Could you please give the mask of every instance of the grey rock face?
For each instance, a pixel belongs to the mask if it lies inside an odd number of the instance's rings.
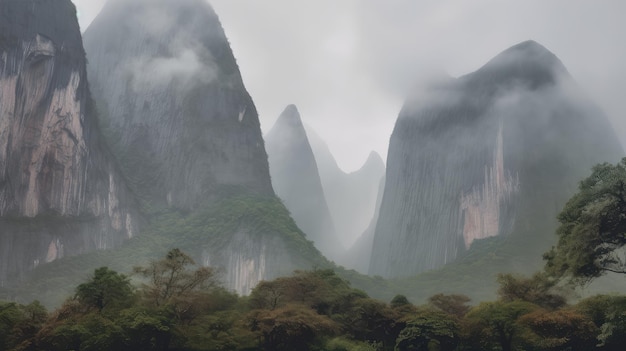
[[[208,4],[201,0],[113,0],[108,3],[84,34],[85,46],[90,63],[88,67],[92,89],[102,112],[106,135],[111,142],[133,189],[150,208],[170,206],[182,209],[192,209],[213,195],[215,190],[223,186],[235,186],[260,194],[273,194],[265,151],[256,109],[244,86],[234,57],[217,16]]]
[[[388,277],[407,276],[438,267],[454,260],[475,240],[498,235],[528,235],[525,245],[539,245],[538,252],[548,249],[545,237],[551,236],[556,228],[555,216],[566,200],[575,190],[575,186],[595,163],[618,160],[624,152],[604,114],[582,95],[560,61],[553,54],[537,43],[529,41],[517,45],[503,52],[477,71],[457,79],[449,79],[432,85],[428,90],[417,93],[406,102],[399,116],[390,142],[385,190],[375,235],[369,273]]]
[[[341,170],[326,144],[319,136],[309,129],[307,133],[317,164],[325,196],[341,243],[346,247],[352,246],[357,238],[368,228],[376,210],[376,203],[379,192],[379,184],[385,173],[385,166],[380,156],[375,152],[371,152],[368,158],[361,168],[353,172],[347,173]],[[353,268],[347,261],[339,260],[339,262],[349,268]]]
[[[298,225],[315,244],[320,251],[328,257],[336,258],[341,249],[324,194],[321,183],[316,162],[297,108],[293,105],[289,105],[281,114],[273,127],[266,135],[266,143],[272,179],[272,183],[277,194],[282,200]]]
[[[0,5],[0,283],[17,278],[24,272],[38,265],[64,256],[113,247],[136,234],[140,223],[132,197],[101,139],[97,118],[86,79],[85,57],[74,5],[68,0],[1,0]]]

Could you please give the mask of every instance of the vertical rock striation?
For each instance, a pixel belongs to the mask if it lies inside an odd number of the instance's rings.
[[[312,263],[296,258],[303,253],[291,252],[285,248],[293,241],[316,258],[322,258],[297,229],[276,230],[278,214],[291,221],[282,204],[270,214],[252,205],[257,201],[274,199],[267,158],[256,109],[245,88],[236,62],[220,22],[212,8],[205,0],[110,0],[84,34],[85,46],[90,63],[88,69],[92,88],[102,114],[105,135],[110,142],[133,191],[138,194],[144,208],[153,217],[173,209],[189,218],[197,218],[205,208],[222,204],[222,200],[231,199],[231,209],[205,215],[203,219],[208,224],[188,223],[189,229],[176,231],[176,243],[207,264],[223,268],[226,286],[246,295],[260,280],[270,279],[298,268],[307,268]],[[239,195],[249,200],[236,200]]]
[[[266,135],[266,142],[273,186],[277,194],[284,202],[298,225],[321,252],[329,257],[336,259],[341,252],[340,245],[324,194],[316,162],[305,130],[297,108],[293,105],[289,105],[281,114],[273,127]]]
[[[536,42],[528,41],[509,48],[475,72],[456,79],[446,79],[415,95],[406,102],[399,116],[390,142],[385,190],[375,235],[369,273],[387,277],[406,276],[439,267],[454,260],[476,240],[498,235],[511,235],[520,246],[518,251],[538,255],[549,247],[551,235],[556,227],[555,217],[566,200],[575,190],[576,185],[595,163],[618,160],[623,151],[607,119],[597,107],[581,94],[574,81],[558,58]]]
[[[85,57],[74,5],[68,0],[1,0],[0,5],[0,284],[19,277],[26,271],[38,265],[64,256],[113,247],[137,233],[140,220],[129,192],[100,136],[97,118],[87,83]]]
[[[168,207],[192,210],[225,186],[235,186],[254,193],[273,195],[265,150],[256,109],[243,84],[237,64],[218,18],[211,7],[204,0],[110,0],[84,34],[85,46],[90,64],[88,68],[93,92],[102,111],[106,135],[111,142],[132,188],[150,209]]]

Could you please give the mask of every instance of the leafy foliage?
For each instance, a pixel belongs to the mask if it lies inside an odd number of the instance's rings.
[[[129,279],[125,276],[109,269],[106,267],[102,267],[95,270],[93,278],[89,281],[79,285],[76,289],[76,297],[82,304],[94,307],[101,311],[106,308],[111,309],[118,309],[123,307],[127,307],[133,303],[134,297],[134,290],[130,283]]]
[[[546,270],[553,275],[558,277],[569,276],[573,282],[583,284],[607,272],[626,273],[626,265],[623,248],[626,243],[626,158],[616,165],[605,163],[593,167],[592,174],[581,182],[579,186],[579,192],[570,199],[558,217],[561,224],[557,231],[559,238],[558,245],[545,254],[546,264]]]
[[[399,351],[420,350],[429,350],[452,351],[456,349],[460,339],[460,328],[458,319],[443,312],[435,311],[424,311],[407,323],[406,327],[400,332],[396,342],[395,350]]]
[[[556,281],[548,277],[544,274],[537,273],[530,278],[519,276],[515,276],[511,274],[500,274],[497,279],[500,286],[498,292],[501,300],[509,302],[517,300],[527,301],[542,307],[550,309],[557,309],[563,307],[566,303],[566,298],[562,295],[563,291],[558,289]]]

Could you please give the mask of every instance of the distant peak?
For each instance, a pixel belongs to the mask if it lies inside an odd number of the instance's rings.
[[[276,125],[280,125],[287,126],[293,128],[299,128],[304,129],[304,127],[301,119],[300,114],[297,108],[294,104],[289,104],[280,115],[277,120]]]
[[[497,67],[508,66],[512,66],[530,64],[540,66],[547,66],[551,67],[558,66],[562,66],[562,64],[558,57],[545,47],[534,40],[527,40],[511,47],[505,50],[496,56],[483,67],[499,66]]]
[[[365,163],[366,164],[378,164],[383,166],[384,168],[384,163],[381,156],[375,151],[371,151]]]
[[[385,166],[384,162],[381,157],[377,152],[373,151],[371,151],[367,159],[359,171],[366,169],[372,170],[375,169],[381,171],[379,172],[384,172],[385,168]]]
[[[553,82],[557,80],[557,76],[567,72],[567,70],[558,57],[545,47],[533,40],[527,40],[511,47],[498,54],[477,71],[474,73],[496,75],[496,79],[511,82],[517,80],[529,82],[531,86],[537,87],[549,82]]]

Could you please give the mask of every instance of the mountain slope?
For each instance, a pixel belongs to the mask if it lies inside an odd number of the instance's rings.
[[[428,91],[417,94],[406,102],[399,116],[390,142],[385,190],[374,240],[369,272],[386,277],[408,276],[444,265],[458,258],[477,240],[498,236],[506,238],[508,256],[503,258],[500,269],[531,270],[538,266],[541,255],[554,240],[552,233],[556,227],[556,215],[577,184],[595,163],[617,160],[624,154],[614,132],[602,112],[582,94],[559,59],[536,42],[527,41],[506,50],[477,71],[457,79],[451,79],[432,85]]]
[[[187,250],[200,263],[222,268],[225,285],[241,294],[247,294],[259,281],[271,279],[295,269],[309,268],[326,261],[297,228],[292,228],[288,213],[282,205],[270,206],[264,211],[258,210],[257,202],[272,202],[276,200],[271,184],[268,164],[256,109],[243,84],[240,72],[218,17],[209,4],[202,0],[110,0],[85,33],[85,45],[90,64],[88,68],[93,90],[103,117],[104,129],[131,187],[138,195],[152,222],[143,240],[151,240]],[[221,206],[237,205],[230,211],[223,211]],[[155,254],[152,249],[144,249],[145,257]],[[292,250],[290,244],[295,240],[300,250]],[[112,260],[119,254],[113,251],[108,257]]]
[[[316,162],[297,108],[293,105],[288,105],[281,114],[275,124],[265,137],[272,179],[272,183],[277,194],[284,202],[298,225],[324,254],[332,258],[337,258],[341,250],[322,187]]]
[[[14,281],[28,270],[62,257],[115,246],[138,233],[141,219],[136,210],[133,199],[100,136],[97,118],[86,79],[85,57],[74,5],[68,0],[39,1],[35,0],[1,0],[0,5],[0,285]]]

